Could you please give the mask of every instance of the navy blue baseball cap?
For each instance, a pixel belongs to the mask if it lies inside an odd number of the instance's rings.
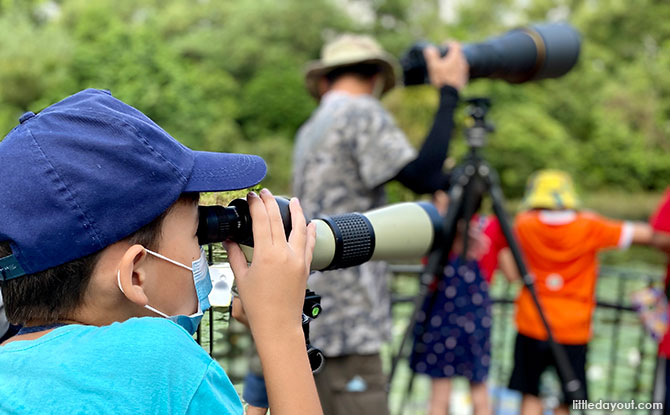
[[[48,269],[94,253],[130,235],[159,216],[185,192],[225,191],[248,188],[260,182],[266,174],[266,164],[259,156],[194,151],[181,144],[141,112],[113,97],[109,91],[86,89],[46,108],[37,114],[27,113],[20,118],[20,123],[0,143],[0,241],[9,241],[13,254],[0,259],[0,280],[6,280]]]

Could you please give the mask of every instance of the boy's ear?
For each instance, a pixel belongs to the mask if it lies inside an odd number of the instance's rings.
[[[128,300],[141,306],[148,304],[148,298],[143,288],[146,277],[146,264],[147,254],[145,249],[142,245],[136,244],[127,249],[120,261],[118,267],[117,276],[119,287]]]

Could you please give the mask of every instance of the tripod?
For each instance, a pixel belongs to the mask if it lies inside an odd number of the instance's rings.
[[[444,233],[441,246],[429,255],[428,262],[421,275],[421,289],[414,302],[414,311],[396,354],[392,359],[389,386],[392,381],[399,361],[403,356],[405,347],[417,324],[417,318],[422,311],[422,304],[427,301],[426,316],[431,316],[438,296],[439,289],[430,289],[433,282],[445,278],[457,278],[457,276],[443,277],[443,271],[449,262],[450,252],[457,234],[458,224],[463,220],[465,225],[461,258],[464,263],[468,249],[468,240],[470,221],[478,209],[484,195],[488,194],[491,198],[493,211],[498,220],[505,239],[512,253],[517,269],[525,287],[530,293],[547,334],[547,342],[554,357],[558,373],[563,382],[568,399],[585,399],[583,386],[575,376],[564,349],[554,339],[551,330],[538,298],[532,278],[525,265],[520,248],[514,237],[510,223],[504,208],[504,198],[496,172],[489,166],[480,153],[481,149],[486,143],[487,134],[493,131],[493,127],[485,121],[485,117],[491,102],[486,98],[474,98],[468,100],[468,113],[473,124],[464,131],[469,150],[461,165],[456,169],[449,195],[449,206],[444,219]],[[414,374],[412,374],[408,383],[407,397],[413,386]],[[423,329],[427,328],[430,318],[426,317],[423,321]],[[401,411],[404,409],[405,399],[403,399]]]

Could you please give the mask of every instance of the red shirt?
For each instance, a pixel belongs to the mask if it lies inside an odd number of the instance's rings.
[[[663,198],[656,211],[650,218],[650,224],[655,231],[666,232],[670,232],[670,188],[668,188],[664,194]],[[658,354],[663,357],[670,358],[670,331],[665,333],[666,334],[659,345]],[[670,279],[670,261],[667,268],[665,281],[666,289]]]
[[[500,251],[508,246],[507,242],[501,229],[500,224],[496,216],[492,215],[485,217],[480,217],[476,214],[471,221],[471,226],[480,226],[482,230],[482,234],[488,239],[490,244],[488,249],[477,262],[480,270],[487,283],[491,283],[493,275],[498,266],[498,255]],[[427,264],[429,258],[425,257],[421,260],[423,265]]]
[[[493,215],[486,218],[483,227],[483,233],[490,241],[490,245],[489,249],[482,257],[479,261],[480,271],[489,284],[492,281],[493,275],[498,265],[498,255],[503,248],[507,247],[507,243],[502,232],[500,224],[497,218]]]

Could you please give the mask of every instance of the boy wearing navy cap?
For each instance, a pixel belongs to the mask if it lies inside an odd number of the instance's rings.
[[[211,286],[206,259],[196,237],[198,192],[243,189],[259,183],[266,173],[265,163],[257,156],[192,151],[176,141],[141,112],[112,97],[109,92],[87,89],[35,114],[27,113],[0,144],[0,285],[9,322],[24,325],[20,332],[0,345],[0,413],[160,413],[183,414],[207,413],[242,414],[241,402],[224,371],[191,337],[209,303],[207,299]],[[273,414],[315,414],[321,411],[307,356],[301,325],[301,309],[315,237],[313,225],[307,226],[297,199],[290,202],[294,228],[287,241],[278,208],[269,190],[248,196],[255,242],[254,260],[249,267],[237,244],[225,243],[240,293],[263,364]]]

